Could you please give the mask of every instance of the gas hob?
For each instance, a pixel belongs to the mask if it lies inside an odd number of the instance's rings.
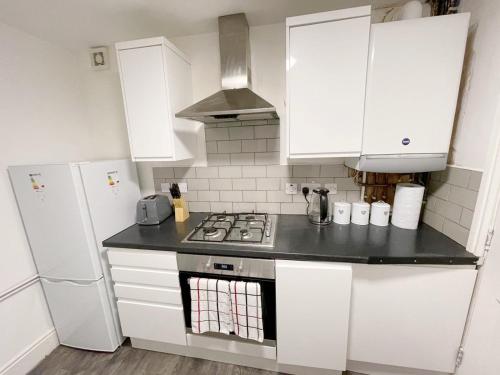
[[[197,227],[187,235],[182,242],[187,243],[194,243],[198,242],[209,243],[219,243],[225,245],[239,245],[261,247],[274,247],[275,235],[277,224],[278,215],[269,215],[265,213],[212,213],[205,217]]]

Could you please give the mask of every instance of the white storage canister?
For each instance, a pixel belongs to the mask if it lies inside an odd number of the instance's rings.
[[[350,203],[344,202],[335,202],[334,205],[334,222],[338,224],[350,224],[351,205]]]
[[[396,186],[392,217],[391,221],[393,225],[405,229],[410,229],[414,230],[417,229],[419,221],[420,213],[422,206],[423,197],[425,188],[421,185],[409,183],[401,183]]]
[[[352,211],[351,222],[358,225],[368,225],[369,222],[370,206],[367,202],[359,201],[361,202],[353,202],[352,205]]]
[[[381,226],[387,226],[389,222],[390,204],[381,201],[371,203],[371,208],[370,223],[374,225]]]

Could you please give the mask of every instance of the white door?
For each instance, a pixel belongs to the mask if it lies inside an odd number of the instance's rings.
[[[59,339],[61,344],[77,348],[100,351],[114,351],[119,345],[116,336],[109,305],[106,294],[104,279],[89,283],[79,283],[68,281],[55,281],[47,279],[41,279],[41,281]]]
[[[454,370],[456,356],[459,348],[477,272],[475,269],[465,269],[437,266],[369,265],[353,265],[353,271],[348,360],[450,373]]]
[[[100,278],[102,274],[96,249],[87,215],[87,210],[83,195],[77,192],[78,169],[68,164],[56,164],[52,165],[41,165],[9,167],[9,173],[34,259],[40,276],[56,279],[77,280],[95,280]]]
[[[448,153],[460,82],[469,21],[469,13],[448,16],[432,17],[394,22],[372,24],[370,46],[370,59],[367,78],[365,118],[362,155],[397,154]]]
[[[480,269],[476,288],[475,296],[472,303],[469,323],[464,338],[464,351],[463,362],[457,371],[457,375],[467,375],[471,374],[492,375],[500,374],[500,358],[499,354],[500,342],[500,215],[497,214],[496,222],[494,230],[494,236],[489,253],[482,268]]]
[[[342,371],[346,369],[346,359],[350,303],[352,270],[350,265],[333,263],[292,261],[276,260],[276,298],[277,320],[277,361],[282,364],[312,367]]]
[[[130,145],[133,159],[150,158],[173,158],[172,127],[171,120],[169,116],[169,101],[166,83],[164,53],[161,45],[118,50],[118,58],[120,73]]]
[[[370,16],[290,27],[289,32],[287,84],[288,96],[289,149],[291,158],[316,157],[355,156],[360,154],[361,148],[367,63],[370,27]]]

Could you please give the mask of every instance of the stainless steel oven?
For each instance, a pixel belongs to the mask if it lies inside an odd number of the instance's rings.
[[[182,298],[186,327],[189,331],[191,327],[191,302],[189,280],[192,277],[215,278],[223,280],[231,280],[257,282],[260,284],[262,297],[262,314],[264,333],[264,338],[267,344],[275,344],[276,340],[276,309],[275,286],[275,265],[274,260],[246,258],[201,255],[189,254],[177,254]],[[236,338],[235,334],[227,337],[232,338]]]

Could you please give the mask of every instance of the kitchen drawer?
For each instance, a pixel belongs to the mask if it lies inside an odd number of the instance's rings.
[[[137,285],[129,284],[115,283],[114,287],[115,295],[119,298],[136,300],[149,302],[170,304],[171,305],[182,305],[181,293],[179,289],[173,289],[169,288]]]
[[[129,337],[181,345],[186,345],[186,340],[185,325],[182,307],[131,301],[125,301],[119,299],[117,303],[123,334]]]
[[[170,252],[146,250],[132,249],[112,248],[108,250],[108,257],[110,265],[150,268],[177,271],[178,269],[177,265],[176,252]]]
[[[114,282],[121,282],[137,284],[142,284],[166,287],[177,288],[181,287],[179,284],[178,271],[169,271],[145,269],[112,266],[111,269],[112,278]]]

